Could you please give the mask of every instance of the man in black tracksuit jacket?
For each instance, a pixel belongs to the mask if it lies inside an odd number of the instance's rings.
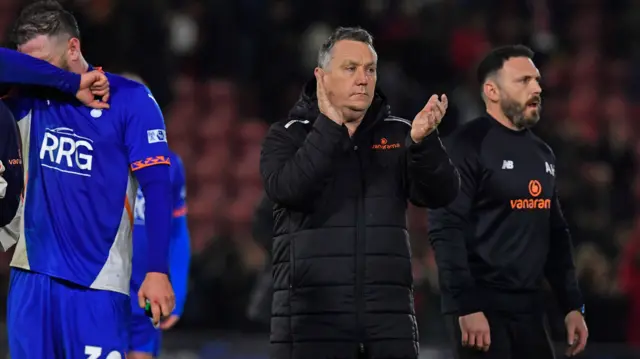
[[[2,101],[0,101],[0,205],[0,227],[6,226],[14,218],[20,202],[20,196],[23,185],[23,177],[22,162],[20,152],[20,142],[16,122],[10,111]]]
[[[540,120],[541,98],[540,75],[532,60],[533,52],[524,46],[504,46],[491,51],[478,66],[478,78],[487,110],[487,114],[462,126],[447,140],[447,148],[461,176],[461,190],[455,201],[445,207],[429,211],[429,236],[434,249],[442,295],[442,307],[451,335],[457,359],[551,359],[555,357],[547,332],[543,291],[545,278],[556,296],[567,330],[568,354],[574,355],[583,350],[587,342],[588,332],[583,316],[584,304],[578,284],[573,260],[571,235],[561,209],[556,188],[555,156],[551,148],[530,130]]]
[[[418,335],[413,301],[411,255],[406,223],[407,199],[419,206],[437,207],[446,205],[456,197],[459,187],[459,175],[449,159],[434,128],[442,117],[446,105],[434,96],[413,122],[392,116],[383,95],[375,89],[375,55],[369,34],[361,29],[339,28],[329,39],[320,52],[316,80],[308,83],[287,119],[272,126],[264,142],[261,158],[261,173],[267,195],[275,203],[274,214],[273,270],[274,284],[271,326],[272,359],[372,358],[379,359],[403,358],[412,359],[418,358]],[[350,114],[359,112],[364,116],[356,126]]]

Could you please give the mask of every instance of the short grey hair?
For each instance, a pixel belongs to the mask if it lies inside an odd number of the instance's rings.
[[[320,49],[318,55],[318,67],[325,69],[327,68],[331,60],[332,52],[333,48],[337,42],[344,40],[356,41],[364,43],[368,45],[373,49],[373,36],[367,31],[359,27],[338,27],[323,44]]]

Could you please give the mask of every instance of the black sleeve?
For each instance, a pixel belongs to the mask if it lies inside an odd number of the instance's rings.
[[[273,213],[273,209],[274,203],[265,195],[256,208],[254,214],[252,225],[252,231],[254,240],[268,252],[270,252],[273,238],[273,228],[274,224]]]
[[[266,137],[262,147],[260,162],[260,171],[266,193],[272,201],[285,207],[304,208],[310,198],[331,175],[334,161],[344,150],[341,143],[348,134],[345,127],[337,124],[321,114],[316,120],[312,129],[302,143],[298,144],[284,124],[278,123],[272,125]]]
[[[550,246],[545,269],[545,275],[554,293],[558,300],[560,307],[564,314],[574,310],[581,310],[584,303],[582,298],[577,279],[573,255],[573,247],[570,233],[561,208],[557,193],[555,193],[552,199],[550,225]]]
[[[407,136],[408,154],[407,166],[409,189],[409,196],[410,202],[419,207],[437,208],[445,206],[453,201],[457,196],[460,189],[460,177],[458,172],[454,165],[452,164],[436,130],[425,138],[418,144],[414,143],[410,135]]]
[[[482,311],[482,305],[475,290],[475,283],[469,268],[466,244],[466,235],[469,229],[469,219],[482,170],[477,157],[477,153],[469,144],[464,141],[454,139],[446,148],[459,173],[460,179],[460,190],[455,200],[445,207],[428,211],[428,219],[429,239],[434,249],[436,262],[438,268],[440,286],[442,291],[450,294],[456,303],[461,315]]]
[[[16,123],[11,113],[4,103],[0,102],[0,160],[4,169],[2,176],[7,183],[7,186],[4,198],[0,199],[0,227],[5,226],[11,222],[15,216],[20,202],[20,197],[23,187],[23,183],[24,179],[23,174],[22,162],[20,154],[20,142]]]

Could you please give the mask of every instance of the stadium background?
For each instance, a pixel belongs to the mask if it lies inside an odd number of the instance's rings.
[[[578,271],[587,303],[590,343],[586,357],[597,359],[638,358],[632,347],[640,345],[640,223],[636,204],[640,199],[637,122],[640,111],[640,48],[640,0],[493,0],[111,0],[62,1],[75,12],[82,30],[82,49],[89,61],[111,72],[129,71],[140,74],[148,83],[165,112],[171,147],[183,158],[188,176],[189,219],[193,252],[189,294],[185,314],[178,326],[166,335],[164,358],[254,359],[266,357],[268,301],[262,301],[268,284],[268,216],[253,216],[262,194],[258,168],[260,145],[268,124],[284,116],[295,100],[303,82],[310,78],[319,46],[335,25],[361,25],[373,33],[380,60],[379,83],[390,99],[396,115],[412,118],[432,93],[447,93],[452,103],[442,128],[444,134],[483,111],[474,82],[474,64],[490,46],[512,43],[526,43],[538,53],[536,61],[543,74],[544,90],[543,119],[535,131],[550,143],[558,156],[557,171],[562,201],[574,235]],[[416,296],[424,358],[449,358],[440,348],[444,342],[444,331],[439,311],[437,272],[426,235],[425,212],[413,208],[410,215],[416,284]],[[6,41],[10,24],[22,0],[0,0],[0,40]],[[1,301],[6,299],[8,267],[0,266]],[[562,321],[549,304],[557,339],[562,341]],[[6,353],[6,344],[0,344],[0,352]]]

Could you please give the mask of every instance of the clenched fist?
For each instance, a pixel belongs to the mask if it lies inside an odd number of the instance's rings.
[[[423,109],[417,114],[412,123],[411,136],[412,140],[416,143],[420,143],[423,139],[436,129],[446,112],[448,105],[448,98],[444,94],[439,97],[433,94]]]

